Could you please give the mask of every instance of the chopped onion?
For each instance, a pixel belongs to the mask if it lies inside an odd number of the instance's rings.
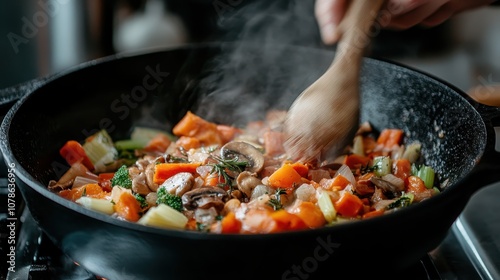
[[[363,136],[361,135],[357,135],[356,137],[355,135],[353,142],[352,153],[357,155],[364,156],[365,156],[363,140]]]
[[[95,179],[91,179],[86,177],[80,176],[76,176],[73,183],[72,188],[78,188],[83,186],[87,184],[97,183],[99,182]]]
[[[404,180],[392,174],[388,174],[383,176],[382,175],[382,180],[384,180],[390,184],[396,187],[398,191],[402,191],[405,189]]]

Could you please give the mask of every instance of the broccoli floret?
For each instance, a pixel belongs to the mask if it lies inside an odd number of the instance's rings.
[[[148,206],[148,204],[145,198],[142,196],[138,194],[135,194],[136,201],[137,200],[140,204],[141,208],[144,208]]]
[[[132,180],[130,179],[128,169],[126,165],[122,165],[114,174],[113,178],[111,180],[111,184],[113,187],[117,185],[126,188],[131,188],[132,186]]]
[[[157,189],[157,204],[165,204],[180,212],[182,212],[183,208],[182,201],[181,197],[170,194],[165,188],[161,187]]]

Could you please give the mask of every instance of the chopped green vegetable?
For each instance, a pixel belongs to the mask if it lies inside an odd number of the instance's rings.
[[[167,136],[170,140],[175,141],[176,141],[176,137],[174,135],[170,134],[165,131],[157,129],[145,127],[134,127],[134,128],[129,139],[137,143],[142,143],[143,147],[147,145],[149,141],[159,134],[163,134]]]
[[[318,201],[318,205],[324,216],[326,221],[330,223],[336,219],[337,215],[336,209],[335,209],[329,194],[325,191],[323,191],[320,195]]]
[[[182,212],[183,208],[182,201],[181,197],[170,194],[164,187],[160,187],[157,191],[157,204],[165,204],[176,210],[180,212]]]
[[[383,176],[391,173],[391,160],[389,156],[378,156],[373,159],[373,170],[375,175],[381,177]]]
[[[145,198],[142,196],[138,194],[135,194],[136,201],[137,200],[140,204],[141,208],[144,208],[148,206],[148,204]]]
[[[422,165],[420,167],[415,164],[412,164],[411,169],[411,175],[416,176],[423,180],[426,187],[426,188],[430,189],[434,187],[435,173],[434,169],[430,166]]]
[[[408,145],[407,146],[402,156],[403,159],[407,159],[411,162],[409,163],[414,163],[417,161],[421,154],[421,144],[416,142],[417,143],[412,143]]]
[[[430,167],[425,165],[418,170],[417,175],[417,176],[423,180],[425,185],[427,189],[430,189],[434,187],[434,181],[435,173],[433,169],[433,168]]]
[[[124,188],[130,189],[132,186],[132,181],[130,178],[127,166],[126,165],[122,165],[114,174],[113,178],[111,180],[111,184],[113,187],[116,186],[120,186]]]
[[[268,204],[276,211],[284,208],[283,207],[281,200],[281,194],[286,194],[286,190],[279,188],[278,188],[274,196],[276,197],[274,198],[269,199]]]
[[[410,206],[413,201],[414,195],[411,193],[407,193],[403,195],[395,201],[388,205],[387,208],[388,210],[396,208],[400,208]]]
[[[125,139],[127,140],[120,140],[115,142],[115,147],[119,150],[130,150],[141,149],[145,147],[144,143],[141,141],[129,139]]]
[[[210,157],[218,162],[214,164],[210,164],[212,167],[211,174],[216,173],[220,179],[222,177],[224,180],[223,186],[220,187],[228,186],[230,191],[232,191],[233,184],[234,178],[227,172],[229,171],[237,173],[241,173],[249,163],[245,161],[238,161],[238,157],[227,159],[223,159],[219,157],[213,155]]]

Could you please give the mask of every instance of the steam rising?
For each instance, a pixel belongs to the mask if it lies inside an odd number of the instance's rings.
[[[268,109],[273,108],[286,110],[298,94],[316,79],[325,70],[329,63],[324,54],[321,57],[319,47],[320,39],[313,9],[314,1],[295,0],[255,1],[248,3],[243,0],[235,10],[224,12],[224,17],[219,17],[219,24],[223,31],[223,41],[232,42],[223,48],[221,54],[208,64],[199,85],[203,97],[199,102],[199,108],[197,112],[206,118],[221,123],[243,125],[251,120],[262,119]]]

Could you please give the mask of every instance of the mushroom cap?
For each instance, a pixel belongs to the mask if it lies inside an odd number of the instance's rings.
[[[213,207],[219,211],[223,209],[225,203],[229,197],[227,193],[223,189],[216,187],[205,187],[201,188],[198,188],[187,192],[182,195],[182,201],[185,208],[189,210],[194,210],[198,208],[207,209]]]
[[[264,157],[261,151],[249,143],[237,141],[231,141],[226,144],[221,148],[220,152],[222,159],[231,158],[238,158],[239,161],[244,161],[248,163],[246,167],[247,171],[256,173],[263,169],[264,163]]]

